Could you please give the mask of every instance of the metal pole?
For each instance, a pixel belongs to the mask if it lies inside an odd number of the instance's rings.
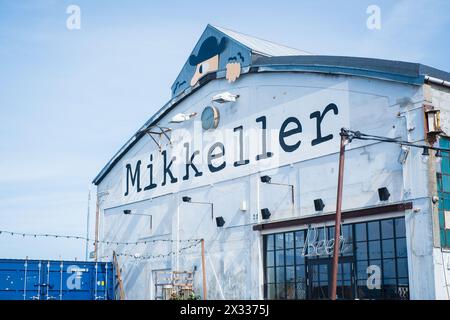
[[[341,130],[340,152],[339,157],[339,166],[338,177],[337,196],[336,208],[335,221],[335,226],[334,249],[333,254],[332,273],[331,296],[331,300],[336,300],[337,296],[337,285],[338,267],[338,263],[340,248],[340,235],[341,217],[342,195],[343,185],[344,171],[345,149],[345,141],[346,139],[343,130]]]
[[[85,260],[88,261],[89,255],[89,242],[87,239],[89,239],[90,220],[90,207],[91,195],[91,191],[89,188],[88,197],[87,216],[87,223],[86,236],[86,241],[85,256]]]
[[[95,240],[94,244],[95,248],[94,247],[95,262],[97,262],[98,258],[98,241],[99,217],[99,197],[97,193],[96,209],[96,213],[95,228]]]
[[[205,250],[204,239],[201,239],[201,245],[202,263],[202,268],[203,286],[203,300],[207,300],[206,280],[205,259]]]

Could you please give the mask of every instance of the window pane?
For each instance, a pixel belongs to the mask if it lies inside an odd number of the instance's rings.
[[[398,277],[408,277],[408,266],[407,259],[405,258],[399,258],[401,259],[397,259],[397,265]]]
[[[382,270],[382,265],[381,260],[369,260],[369,266],[376,266]]]
[[[275,250],[276,261],[276,265],[279,266],[283,266],[284,264],[284,250],[277,250],[276,252]]]
[[[286,267],[286,282],[294,282],[295,280],[295,270],[294,268],[296,267]]]
[[[274,236],[272,235],[267,235],[266,238],[266,244],[267,250],[273,250],[274,248]]]
[[[368,239],[371,240],[375,240],[379,239],[380,236],[379,221],[375,221],[373,222],[369,222],[368,225]]]
[[[366,261],[358,261],[357,264],[356,268],[357,270],[357,279],[362,279],[366,280],[368,277],[367,269],[368,267],[368,262]]]
[[[397,239],[396,242],[397,257],[407,257],[407,252],[406,239],[404,238],[399,238],[401,239]]]
[[[294,262],[295,256],[294,258],[295,253],[294,249],[288,249],[290,250],[286,250],[286,253],[285,262],[287,266],[290,265],[294,265],[295,261]]]
[[[276,282],[279,283],[284,283],[285,281],[285,268],[283,267],[277,267],[276,270]]]
[[[276,299],[276,289],[275,284],[269,284],[265,287],[267,287],[267,298],[270,299]]]
[[[355,229],[356,241],[365,241],[367,240],[366,223],[360,223],[355,225]]]
[[[274,266],[274,252],[272,251],[267,251],[266,254],[266,266],[270,267],[273,266]]]
[[[295,283],[287,283],[286,286],[286,299],[295,299],[295,289],[296,291]]]
[[[381,258],[381,252],[380,241],[369,241],[369,259],[377,259]]]
[[[284,234],[276,234],[275,237],[275,248],[278,249],[283,249],[284,247]]]
[[[357,243],[356,244],[356,256],[357,260],[364,260],[368,259],[367,252],[367,243],[365,242],[359,242]]]
[[[296,264],[298,265],[303,264],[305,263],[305,259],[303,255],[302,254],[302,250],[304,249],[296,249]]]
[[[395,251],[394,240],[392,239],[388,240],[383,240],[382,242],[383,258],[394,258],[395,256]]]
[[[275,281],[275,273],[274,268],[267,268],[266,271],[267,283],[274,283]]]
[[[390,220],[382,220],[381,223],[382,238],[385,239],[394,237],[394,229],[393,220],[389,219]]]
[[[403,218],[399,218],[395,219],[395,225],[396,237],[406,237],[405,223],[405,219],[402,217]]]
[[[295,232],[295,244],[296,248],[303,248],[304,242],[304,231],[297,231],[299,232]]]
[[[293,248],[294,246],[294,236],[293,232],[288,232],[290,233],[285,233],[285,247],[286,249]]]
[[[343,236],[346,242],[347,243],[351,243],[353,242],[353,238],[352,225],[343,225],[342,228],[341,233]],[[332,237],[333,239],[335,238],[333,237]]]
[[[384,259],[383,262],[383,278],[395,278],[396,276],[395,260],[393,259]]]
[[[277,284],[276,288],[277,290],[277,299],[286,299],[285,283],[284,285],[284,283],[282,284]]]
[[[305,274],[305,266],[297,266],[296,269],[296,277],[297,281],[306,281]]]

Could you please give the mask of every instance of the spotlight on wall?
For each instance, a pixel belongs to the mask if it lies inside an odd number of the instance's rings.
[[[266,175],[265,176],[261,176],[261,178],[260,178],[262,183],[270,183],[271,181],[271,177]]]
[[[261,176],[260,179],[262,183],[265,183],[273,185],[286,186],[290,187],[291,191],[291,199],[292,205],[294,208],[294,185],[288,184],[279,183],[275,183],[271,182],[271,177],[267,175],[263,175],[265,176]]]
[[[323,210],[325,206],[325,205],[322,199],[318,198],[320,199],[315,199],[314,202],[314,206],[316,211],[323,211]]]
[[[188,114],[179,113],[172,117],[170,123],[181,123],[191,119],[193,117],[197,115],[197,113],[195,112]]]
[[[387,201],[389,199],[390,195],[390,194],[387,188],[385,187],[383,187],[378,189],[379,200],[382,201]]]
[[[266,220],[270,218],[271,214],[271,213],[268,208],[264,208],[262,209],[261,210],[261,214],[263,219]]]
[[[211,219],[213,219],[214,215],[214,207],[213,203],[208,202],[204,202],[192,201],[191,197],[187,196],[183,196],[182,199],[183,202],[192,204],[209,205],[211,209]]]
[[[225,223],[225,221],[223,217],[221,216],[217,217],[216,218],[216,223],[217,227],[223,227]]]
[[[212,101],[215,102],[220,103],[235,102],[239,96],[240,95],[234,95],[228,92],[224,92],[213,96]]]
[[[131,210],[127,209],[123,210],[123,213],[126,215],[130,215],[131,214]]]

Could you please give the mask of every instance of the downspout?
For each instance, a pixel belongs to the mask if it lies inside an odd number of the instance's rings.
[[[438,78],[427,76],[426,75],[424,79],[425,83],[429,83],[438,85],[443,86],[449,88],[450,88],[450,82],[448,81],[443,80]]]

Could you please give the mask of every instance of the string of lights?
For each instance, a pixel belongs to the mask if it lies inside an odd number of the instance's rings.
[[[179,250],[170,252],[166,254],[150,255],[131,254],[129,253],[116,253],[117,257],[126,257],[133,258],[137,260],[149,260],[167,257],[174,255],[178,253],[182,253],[184,251],[197,246],[201,241],[200,240],[195,243],[185,247],[180,248]]]
[[[95,242],[108,245],[112,244],[119,245],[133,245],[154,243],[161,242],[168,242],[172,243],[177,242],[197,242],[202,239],[181,239],[177,240],[169,239],[152,239],[142,240],[131,242],[126,242],[103,240],[96,240],[81,236],[66,235],[30,233],[16,232],[4,230],[0,230],[0,234],[8,234],[12,236],[31,237],[38,238],[49,238],[70,239],[74,239],[86,241],[95,243]]]
[[[418,148],[424,149],[423,150],[422,156],[429,156],[429,150],[435,150],[436,152],[435,156],[438,158],[442,157],[442,152],[450,153],[450,149],[437,147],[414,143],[394,138],[366,134],[359,131],[355,131],[343,128],[341,130],[341,135],[347,138],[348,142],[351,143],[353,139],[362,140],[375,141],[393,143],[398,144],[402,146],[406,146]]]

